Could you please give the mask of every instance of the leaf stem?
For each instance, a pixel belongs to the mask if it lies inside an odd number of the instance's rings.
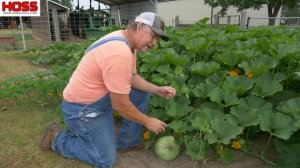
[[[240,151],[247,154],[248,155],[257,159],[263,160],[265,163],[269,164],[276,167],[277,165],[277,164],[267,159],[264,160],[258,155],[252,153],[242,149],[239,149],[239,151]]]

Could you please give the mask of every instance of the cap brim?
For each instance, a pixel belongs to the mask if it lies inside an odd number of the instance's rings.
[[[161,39],[165,41],[169,41],[169,37],[167,36],[166,35],[162,30],[157,28],[151,27],[151,28],[156,34],[160,36]]]

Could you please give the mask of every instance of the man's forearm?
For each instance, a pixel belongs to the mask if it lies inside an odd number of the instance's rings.
[[[111,100],[114,111],[115,110],[123,117],[129,120],[139,123],[146,126],[149,121],[149,117],[138,110],[129,100],[128,95],[123,95],[112,93],[110,93]]]
[[[141,75],[135,74],[133,77],[132,84],[133,88],[143,91],[150,93],[155,93],[153,94],[157,93],[158,88],[159,87],[147,81],[140,76]]]

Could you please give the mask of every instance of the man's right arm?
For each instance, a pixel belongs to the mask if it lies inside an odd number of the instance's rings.
[[[136,122],[145,126],[151,131],[157,134],[161,132],[165,131],[165,126],[166,128],[167,124],[155,118],[150,117],[139,111],[132,103],[129,98],[129,95],[125,94],[119,94],[111,92],[110,93],[110,97],[113,109],[117,111],[121,116],[129,120]]]

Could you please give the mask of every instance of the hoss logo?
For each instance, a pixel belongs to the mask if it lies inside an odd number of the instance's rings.
[[[40,0],[0,0],[0,16],[40,16]]]
[[[37,11],[38,9],[37,2],[35,1],[30,2],[28,1],[24,1],[22,2],[18,1],[14,1],[12,2],[2,2],[2,11],[26,11],[24,12],[31,11]]]

